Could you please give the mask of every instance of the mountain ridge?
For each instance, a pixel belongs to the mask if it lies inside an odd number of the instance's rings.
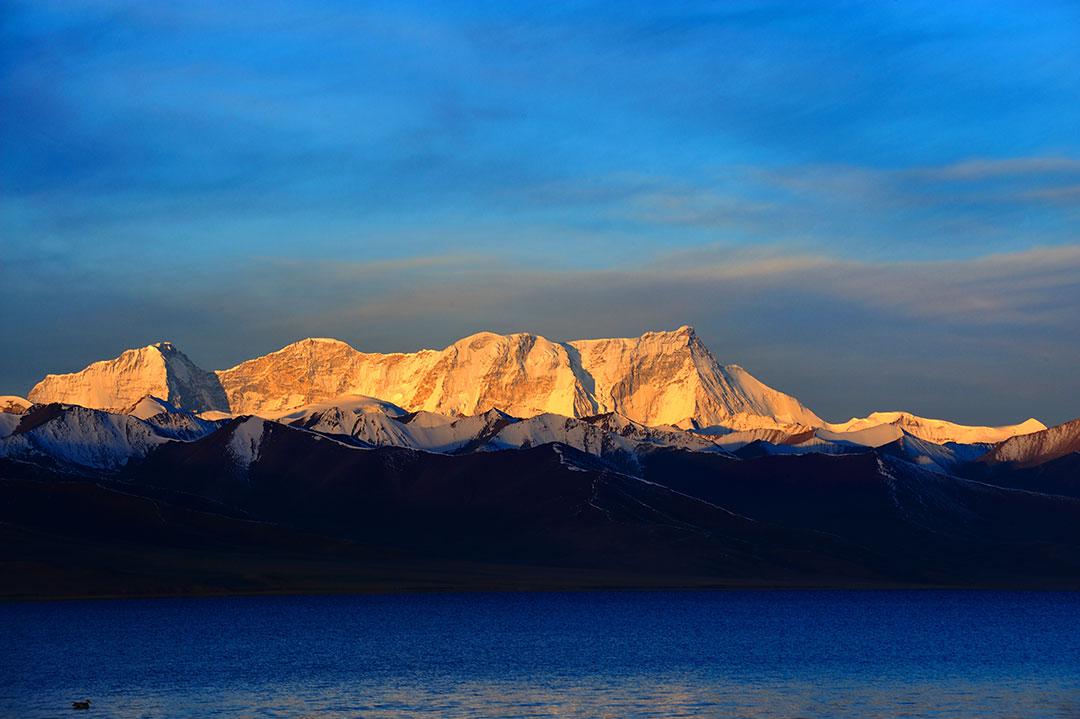
[[[535,334],[479,332],[460,339],[441,350],[425,349],[410,353],[368,353],[334,338],[307,338],[217,372],[203,371],[169,341],[125,351],[115,359],[94,362],[80,372],[47,376],[28,393],[33,403],[61,402],[120,412],[149,395],[176,407],[213,416],[252,414],[273,418],[313,405],[361,395],[400,406],[404,411],[473,416],[494,408],[520,418],[549,414],[580,418],[613,412],[648,427],[672,426],[708,433],[771,431],[794,435],[813,430],[848,433],[889,424],[931,442],[993,442],[1046,428],[1036,420],[999,427],[970,427],[900,412],[881,412],[835,424],[824,421],[795,397],[764,384],[740,365],[719,363],[690,326],[684,325],[673,331],[647,332],[638,337],[553,341]]]
[[[169,343],[158,343],[91,364],[81,372],[47,376],[32,389],[28,398],[35,403],[62,402],[118,411],[149,394],[192,411],[226,411],[236,414],[275,415],[346,395],[370,395],[414,411],[475,415],[495,407],[518,417],[550,413],[581,418],[614,410],[640,424],[694,427],[722,425],[733,428],[821,423],[820,418],[793,397],[769,387],[736,365],[719,365],[689,325],[670,332],[648,332],[639,337],[554,342],[540,335],[481,332],[463,338],[440,350],[385,354],[360,352],[344,341],[310,337],[212,374],[199,369]]]
[[[1007,438],[981,459],[987,464],[1010,463],[1019,466],[1031,466],[1048,462],[1080,451],[1080,418],[1072,420],[1034,433]]]

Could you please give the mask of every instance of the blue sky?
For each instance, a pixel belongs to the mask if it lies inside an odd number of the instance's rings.
[[[1066,2],[638,3],[357,3],[272,1],[260,4],[60,2],[37,0],[0,9],[0,280],[4,289],[0,392],[23,394],[45,372],[70,371],[127,347],[171,338],[204,367],[223,367],[307,335],[333,335],[371,352],[440,346],[479,329],[539,332],[556,339],[626,334],[693,323],[721,361],[738,362],[831,419],[896,407],[965,421],[1066,420],[1080,411],[1080,5]]]

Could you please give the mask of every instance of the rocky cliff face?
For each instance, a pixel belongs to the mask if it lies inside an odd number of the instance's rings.
[[[30,391],[28,398],[31,402],[42,404],[57,402],[113,411],[123,411],[148,395],[159,397],[176,407],[197,411],[215,410],[228,411],[226,396],[216,376],[198,367],[185,355],[169,342],[160,342],[140,348],[127,350],[115,359],[96,362],[76,373],[47,376]]]

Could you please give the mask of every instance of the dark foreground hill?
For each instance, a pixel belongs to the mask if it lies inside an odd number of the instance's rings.
[[[133,595],[235,592],[322,592],[678,586],[1080,586],[1080,499],[1026,489],[1037,481],[969,479],[923,469],[884,450],[837,456],[815,454],[748,458],[673,449],[644,452],[630,474],[625,466],[557,443],[515,450],[446,455],[395,447],[357,448],[313,432],[255,419],[229,421],[195,441],[164,441],[118,468],[98,471],[39,460],[0,460],[0,591],[6,597]]]

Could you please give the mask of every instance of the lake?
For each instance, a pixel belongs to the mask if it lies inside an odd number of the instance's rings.
[[[0,717],[72,715],[71,700],[91,698],[91,717],[891,717],[1080,717],[1080,593],[889,591],[716,591],[221,598],[53,602],[0,604]]]

